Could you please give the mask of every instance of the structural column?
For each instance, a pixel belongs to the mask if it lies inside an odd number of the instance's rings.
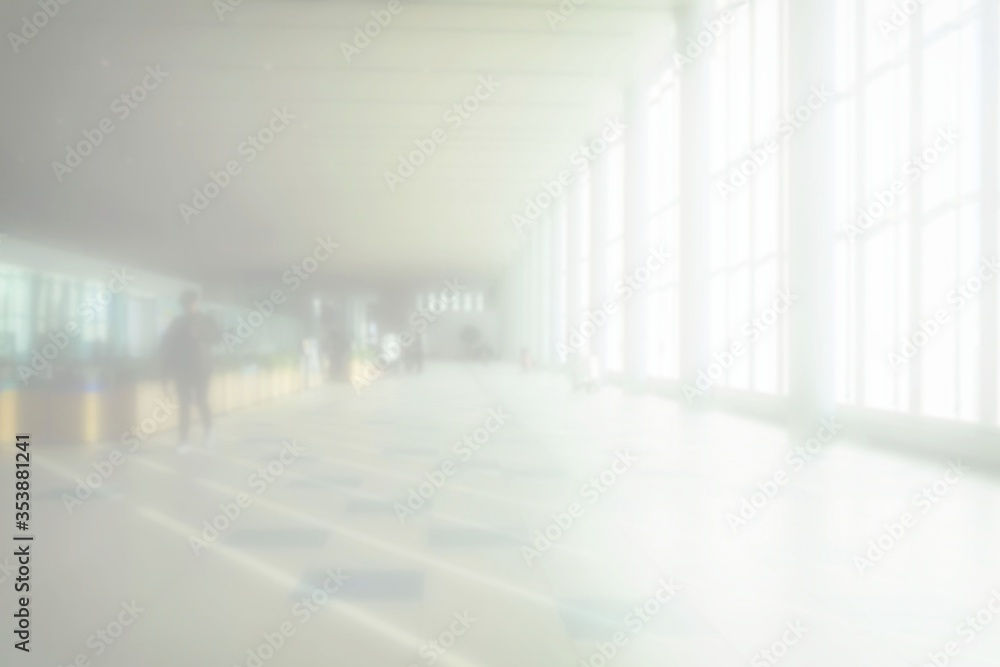
[[[580,207],[581,199],[578,188],[583,187],[578,179],[568,193],[566,199],[567,210],[566,225],[567,298],[566,303],[567,311],[566,315],[567,329],[561,341],[568,344],[568,337],[570,332],[579,330],[581,323],[581,313],[583,306],[580,297],[582,285],[581,281],[580,262],[581,250],[583,241],[582,226],[587,222]],[[572,362],[571,358],[563,360]]]
[[[590,271],[589,280],[591,297],[589,307],[590,312],[598,312],[607,296],[607,233],[609,209],[608,187],[610,174],[609,156],[606,151],[598,160],[591,165],[590,184],[590,230],[589,265]],[[595,330],[590,344],[591,352],[599,357],[603,369],[606,365],[608,355],[607,343],[608,335],[608,323],[600,324],[594,322]]]
[[[709,262],[707,204],[710,193],[708,156],[709,132],[707,121],[710,115],[708,52],[680,68],[680,147],[682,168],[680,175],[680,256],[675,260],[680,262],[680,381],[695,386],[698,372],[706,367],[710,355],[708,329],[708,268]],[[678,50],[692,38],[696,40],[709,16],[709,2],[693,2],[678,13],[678,30],[676,45]]]
[[[648,82],[643,76],[625,90],[625,170],[624,193],[625,204],[624,221],[624,262],[625,274],[631,271],[644,260],[648,251],[647,226],[648,120]],[[626,388],[638,391],[642,389],[646,379],[646,312],[647,300],[638,293],[624,303],[624,381]]]
[[[834,255],[836,228],[834,197],[835,170],[833,160],[836,153],[834,104],[826,105],[788,139],[787,154],[789,288],[797,300],[789,315],[790,327],[789,383],[792,432],[808,433],[815,430],[817,420],[833,413],[835,403],[834,330]],[[835,82],[836,39],[832,26],[836,25],[836,1],[823,0],[818,2],[788,2],[788,54],[788,99],[791,105],[800,104],[809,97],[814,87],[824,86],[833,91]]]
[[[1000,145],[1000,92],[998,88],[998,69],[1000,65],[1000,47],[995,37],[1000,21],[1000,7],[996,1],[984,0],[981,4],[983,13],[981,38],[982,56],[981,76],[982,80],[982,164],[983,194],[981,252],[984,257],[992,257],[1000,251],[998,236],[1000,209],[1000,167],[997,150]],[[998,411],[998,385],[1000,333],[997,309],[1000,305],[997,280],[986,281],[982,295],[982,318],[981,408],[982,422],[997,425]]]
[[[556,345],[565,341],[567,336],[565,321],[566,314],[565,310],[568,296],[566,284],[562,280],[566,267],[566,229],[565,222],[568,203],[568,195],[564,195],[553,205],[553,218],[550,225],[551,232],[550,236],[551,240],[549,250],[551,270],[550,288],[552,297],[552,306],[549,314],[551,333],[546,347],[550,350],[550,363],[559,365],[564,361],[556,350]]]
[[[540,365],[548,365],[552,361],[551,356],[552,348],[551,319],[553,288],[553,266],[551,260],[551,241],[553,233],[553,222],[551,218],[546,218],[542,227],[538,230],[539,238],[535,261],[538,267],[537,282],[531,287],[538,295],[536,316],[538,324],[535,346],[532,353]]]

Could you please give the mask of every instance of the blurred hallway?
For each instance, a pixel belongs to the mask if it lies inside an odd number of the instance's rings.
[[[424,376],[383,377],[360,393],[336,384],[220,419],[216,449],[178,457],[169,436],[157,437],[118,464],[89,500],[71,502],[75,485],[110,459],[109,447],[63,448],[37,454],[38,534],[74,546],[74,568],[59,568],[67,556],[44,537],[37,544],[37,623],[59,633],[39,638],[38,664],[70,665],[79,653],[101,665],[163,667],[188,662],[196,649],[199,665],[495,665],[500,663],[544,667],[602,665],[601,647],[622,667],[674,662],[692,666],[758,665],[766,648],[807,665],[905,665],[955,639],[955,621],[986,607],[997,588],[999,484],[970,473],[950,475],[945,502],[923,513],[906,500],[945,477],[949,464],[889,457],[836,437],[798,471],[785,463],[794,446],[782,429],[732,416],[684,411],[662,398],[626,396],[609,387],[594,394],[572,393],[565,378],[549,374],[523,375],[512,367],[433,364]],[[963,665],[990,665],[1000,644],[1000,623],[986,625],[962,654]],[[870,568],[856,563],[907,508],[917,520]],[[731,517],[782,469],[790,476],[743,525]],[[121,617],[131,623],[110,646],[96,633]],[[331,592],[326,605],[307,602],[324,584]],[[214,542],[203,522],[215,520],[223,528]],[[133,622],[122,606],[140,607]]]
[[[1000,0],[4,0],[0,7],[0,509],[0,617],[7,618],[0,667],[472,667],[997,667],[1000,644]]]

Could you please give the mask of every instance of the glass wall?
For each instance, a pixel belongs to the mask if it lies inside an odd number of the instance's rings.
[[[30,320],[30,274],[26,271],[13,267],[0,265],[0,357],[10,358],[27,354],[29,349],[33,330]]]
[[[649,246],[672,253],[667,268],[654,274],[639,297],[644,325],[639,353],[649,379],[680,379],[680,334],[708,342],[710,353],[723,353],[738,341],[745,351],[715,386],[778,396],[788,393],[790,315],[796,307],[795,285],[789,285],[788,150],[798,131],[819,113],[833,114],[834,153],[824,156],[834,175],[830,187],[838,229],[826,248],[834,257],[835,301],[823,315],[834,327],[835,398],[839,404],[971,422],[1000,419],[998,315],[1000,308],[1000,247],[996,203],[1000,190],[999,145],[984,146],[983,139],[1000,140],[999,120],[981,112],[999,89],[997,49],[982,40],[984,32],[995,34],[1000,25],[984,26],[985,17],[998,21],[995,0],[922,3],[901,22],[895,0],[837,0],[832,81],[818,81],[807,99],[792,99],[787,82],[788,0],[757,0],[732,8],[732,19],[699,58],[708,111],[699,132],[684,132],[680,112],[690,72],[672,66],[650,87],[644,135],[608,153],[599,184],[583,179],[561,203],[552,228],[553,305],[557,336],[565,338],[565,303],[577,303],[584,313],[598,305],[592,292],[589,187],[606,192],[609,209],[599,244],[607,290],[632,269],[625,260],[626,224],[646,224],[641,231]],[[707,323],[679,321],[685,258],[680,231],[682,224],[705,226]],[[682,220],[682,141],[701,141],[710,168],[705,220]],[[644,146],[642,220],[626,221],[628,183],[621,179],[627,144]],[[621,370],[626,322],[622,316],[606,325],[605,368]],[[566,253],[567,225],[581,242]],[[567,299],[567,283],[579,292]],[[579,214],[567,221],[566,209]]]
[[[837,398],[844,403],[949,418],[980,419],[981,301],[962,289],[987,258],[982,247],[981,119],[981,21],[977,2],[966,0],[925,4],[901,26],[890,20],[893,4],[877,0],[852,0],[839,3],[837,106],[837,216],[843,226],[837,242]]]
[[[129,328],[129,313],[136,305],[136,298],[127,292],[115,294],[102,282],[53,273],[43,273],[8,264],[0,264],[0,358],[23,361],[30,358],[33,352],[52,342],[54,337],[62,341],[60,357],[67,360],[80,360],[136,356],[155,342],[155,337],[148,341],[148,332]]]
[[[794,127],[787,117],[802,100],[790,102],[785,95],[783,0],[757,0],[737,7],[725,32],[707,51],[710,102],[708,159],[712,176],[707,206],[709,241],[709,340],[711,353],[723,353],[739,342],[745,351],[716,385],[757,392],[780,393],[786,392],[788,317],[773,317],[774,305],[787,287],[787,257],[783,178],[787,144]]]
[[[120,285],[113,280],[103,281],[46,271],[35,270],[8,263],[0,265],[0,363],[28,367],[36,352],[54,361],[53,368],[100,362],[130,363],[139,362],[155,364],[159,354],[162,337],[170,323],[179,313],[177,298],[186,284],[161,280],[163,292],[154,294],[143,291],[136,284]],[[252,338],[234,351],[241,355],[266,354],[277,352],[295,352],[301,347],[302,329],[297,320],[284,313],[276,313]],[[214,317],[223,331],[234,331],[251,310],[227,304],[205,303],[203,309]],[[44,349],[54,350],[53,345],[60,349],[56,358]],[[217,352],[227,354],[227,347],[221,343]]]

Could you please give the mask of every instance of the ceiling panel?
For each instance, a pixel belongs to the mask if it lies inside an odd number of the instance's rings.
[[[330,234],[343,245],[343,256],[322,268],[333,275],[409,274],[453,268],[491,272],[505,265],[519,240],[509,218],[524,199],[558,171],[593,130],[621,112],[623,88],[647,54],[663,49],[669,35],[671,2],[645,0],[586,2],[553,31],[546,16],[559,2],[517,1],[401,2],[403,10],[349,63],[340,45],[388,2],[246,1],[220,19],[209,1],[79,0],[68,4],[16,54],[7,52],[0,66],[0,86],[4,90],[0,208],[3,231],[191,277],[281,270],[310,248],[317,233]],[[390,192],[384,174],[436,128],[444,129],[447,139],[406,182]],[[232,159],[242,170],[205,210],[186,222],[178,209]],[[58,180],[52,163],[107,118],[115,128],[73,172]],[[252,162],[246,162],[240,144],[266,126],[275,107],[296,116]],[[115,100],[143,81],[147,67],[159,67],[169,75],[124,117]],[[479,87],[480,77],[490,77],[501,85],[458,125],[443,114]],[[15,30],[38,8],[34,1],[12,0],[0,8],[0,29]]]

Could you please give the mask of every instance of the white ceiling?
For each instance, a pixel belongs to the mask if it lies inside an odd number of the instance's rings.
[[[339,255],[322,269],[338,275],[413,275],[435,270],[494,271],[507,261],[518,240],[509,217],[558,170],[569,166],[569,158],[590,132],[621,112],[623,87],[640,64],[666,46],[671,0],[588,0],[553,31],[545,13],[558,10],[558,0],[399,0],[403,11],[349,64],[339,46],[389,1],[245,0],[220,20],[212,0],[71,0],[15,55],[7,37],[0,46],[0,166],[0,230],[147,268],[200,277],[220,273],[282,271],[310,252],[318,235],[329,235],[342,246]],[[204,212],[185,225],[177,208],[215,171],[237,158],[241,140],[265,126],[274,108],[287,108],[297,118]],[[391,194],[382,175],[437,126],[447,129],[448,139],[416,174]],[[103,118],[113,118],[116,130],[60,184],[51,165]],[[441,114],[475,89],[480,75],[491,75],[501,86],[459,129],[449,129]],[[112,110],[113,101],[142,81],[146,67],[159,65],[170,76],[123,121]],[[38,11],[37,0],[5,0],[0,13],[1,33],[20,30],[22,18]]]

